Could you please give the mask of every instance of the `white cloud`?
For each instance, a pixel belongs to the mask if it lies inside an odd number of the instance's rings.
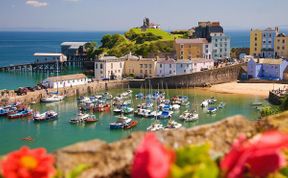
[[[44,7],[48,6],[48,3],[46,2],[41,2],[38,0],[26,0],[26,4],[29,5],[33,7]]]

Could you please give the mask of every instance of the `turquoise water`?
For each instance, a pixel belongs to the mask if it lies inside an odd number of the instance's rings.
[[[44,147],[51,151],[61,147],[66,146],[81,141],[95,139],[99,139],[111,142],[127,136],[132,132],[137,131],[145,131],[147,127],[152,123],[151,119],[141,118],[136,118],[139,122],[138,126],[130,130],[109,130],[109,123],[115,121],[116,119],[113,113],[97,113],[94,115],[100,120],[96,123],[88,125],[70,125],[69,120],[76,117],[77,109],[77,100],[75,97],[71,97],[60,103],[48,104],[40,104],[32,105],[31,107],[42,112],[52,109],[58,112],[59,116],[58,120],[40,123],[35,123],[30,119],[9,120],[5,118],[0,118],[1,143],[0,150],[0,155],[19,148],[23,145],[27,145],[31,147]],[[261,98],[230,94],[222,94],[190,89],[185,89],[181,90],[167,90],[166,92],[169,96],[180,95],[188,95],[192,104],[192,108],[197,110],[200,118],[198,122],[182,123],[186,127],[192,127],[204,124],[211,123],[236,114],[240,114],[248,117],[251,119],[257,119],[259,115],[256,109],[251,107],[250,104],[255,101],[261,101],[266,102]],[[215,115],[209,115],[200,108],[200,104],[203,99],[211,97],[214,96],[220,101],[224,101],[227,105],[223,110],[219,110]],[[33,142],[25,142],[20,139],[27,136],[31,136],[34,140]],[[185,110],[191,108],[181,108],[180,113],[175,113],[173,117],[178,121],[178,116]],[[122,90],[111,90],[112,95],[119,94]],[[142,101],[136,100],[133,101],[135,106]],[[168,120],[160,120],[165,124]],[[138,90],[134,90],[134,95]],[[134,117],[132,114],[130,117]]]

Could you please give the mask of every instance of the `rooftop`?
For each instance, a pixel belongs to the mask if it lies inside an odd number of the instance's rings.
[[[56,57],[54,56],[58,57],[64,55],[61,53],[34,53],[33,56],[51,56],[54,57],[52,56]]]
[[[204,38],[197,38],[195,39],[176,39],[175,42],[177,44],[205,44],[209,42]]]
[[[162,58],[160,59],[159,59],[157,63],[162,64],[175,64],[176,62],[174,59],[170,58],[166,59]]]
[[[51,82],[62,81],[73,80],[87,78],[86,75],[82,74],[73,74],[69,75],[65,75],[59,76],[58,77],[56,76],[47,78],[46,80],[53,81]]]
[[[82,46],[86,44],[88,42],[65,42],[61,43],[61,46]]]
[[[214,60],[212,59],[198,58],[193,58],[191,59],[192,63],[199,63],[210,62],[214,62]]]

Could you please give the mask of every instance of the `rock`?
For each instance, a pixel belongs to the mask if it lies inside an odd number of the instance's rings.
[[[55,155],[57,160],[56,164],[57,168],[66,173],[68,172],[80,164],[86,164],[92,167],[84,171],[81,175],[81,177],[86,178],[94,177],[101,178],[115,177],[116,178],[129,177],[130,169],[133,158],[133,153],[137,146],[144,136],[145,132],[137,132],[132,134],[127,138],[110,144],[97,140],[79,143],[56,151]],[[213,124],[201,126],[195,128],[174,130],[158,132],[157,133],[159,140],[169,147],[175,148],[190,144],[196,144],[211,143],[212,147],[212,154],[216,155],[220,155],[227,152],[236,137],[241,133],[250,136],[257,133],[257,127],[255,127],[255,122],[250,121],[241,116],[234,116],[236,117],[229,118]]]

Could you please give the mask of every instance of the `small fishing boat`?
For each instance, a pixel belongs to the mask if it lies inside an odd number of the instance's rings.
[[[84,122],[87,123],[94,123],[98,121],[99,120],[95,117],[97,116],[91,115],[89,115],[89,117],[84,118]]]
[[[163,119],[170,118],[172,117],[173,112],[172,111],[168,111],[164,110],[165,111],[162,111],[160,116],[159,117]]]
[[[113,95],[107,92],[106,92],[102,94],[102,97],[107,100],[112,100],[113,96]]]
[[[135,95],[136,99],[143,99],[144,98],[144,94],[142,93],[138,93]]]
[[[31,142],[33,141],[33,138],[30,136],[26,137],[25,137],[20,140]]]
[[[202,109],[203,108],[207,108],[209,105],[209,104],[208,100],[204,100],[201,104]]]
[[[111,107],[109,104],[105,104],[99,103],[101,104],[97,104],[94,108],[94,110],[93,108],[94,112],[109,112]]]
[[[113,109],[113,112],[116,114],[121,114],[122,112],[122,108],[121,107],[117,107]]]
[[[157,120],[155,120],[147,129],[147,131],[152,131],[153,132],[157,131],[164,130],[164,126]]]
[[[50,110],[52,111],[48,111],[41,114],[38,112],[33,115],[33,120],[36,121],[44,121],[53,120],[57,118],[58,117],[58,113],[54,111]]]
[[[177,111],[180,109],[180,105],[178,104],[173,104],[172,106],[172,110]]]
[[[119,116],[117,121],[115,122],[110,123],[110,129],[123,129],[124,127],[129,125],[132,120],[132,119],[129,118],[122,115],[123,116]]]
[[[31,116],[33,114],[33,110],[29,109],[26,109],[19,111],[13,114],[9,114],[8,117],[10,119],[14,119],[26,117]]]
[[[224,102],[220,102],[218,106],[219,109],[223,109],[224,108],[226,104]]]
[[[168,129],[178,129],[182,127],[182,124],[179,123],[174,120],[170,119],[167,124],[167,126],[165,126],[165,130]]]
[[[54,94],[50,94],[50,95],[44,98],[41,98],[41,102],[46,103],[60,102],[60,101],[64,100],[65,96],[63,95]]]
[[[192,112],[186,111],[181,115],[180,114],[179,118],[184,121],[189,122],[195,121],[199,119],[199,115],[194,111]]]
[[[121,112],[125,114],[129,114],[133,113],[134,109],[134,108],[126,106],[124,108],[123,106]]]
[[[124,129],[130,129],[136,127],[138,123],[138,121],[131,121],[128,125],[124,125]]]
[[[88,114],[79,113],[77,117],[70,120],[69,122],[72,124],[76,124],[83,123],[85,120],[86,119],[90,117],[90,115]]]
[[[207,113],[212,114],[217,112],[217,107],[210,107],[207,109]]]
[[[217,101],[218,100],[213,97],[212,96],[209,100],[208,98],[208,103],[211,104],[215,104]]]

